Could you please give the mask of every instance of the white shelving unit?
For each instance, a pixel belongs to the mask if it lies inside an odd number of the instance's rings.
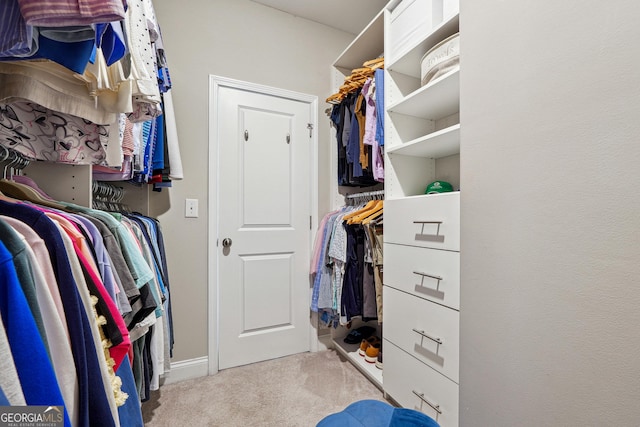
[[[383,341],[385,378],[384,391],[401,406],[419,410],[432,417],[443,427],[458,426],[458,409],[460,252],[460,192],[425,195],[427,185],[436,180],[448,181],[457,189],[460,184],[460,71],[456,68],[421,87],[421,59],[426,52],[443,40],[459,31],[459,14],[442,21],[442,10],[457,10],[457,2],[445,0],[404,0],[397,4],[387,6],[385,18],[385,51],[390,59],[385,68],[385,205],[384,283],[383,290],[385,324]],[[425,16],[418,11],[431,11],[431,15]]]
[[[92,194],[92,165],[77,165],[49,162],[35,161],[23,170],[24,175],[33,179],[49,195],[54,199],[69,202],[82,206],[91,207],[93,199]],[[150,211],[150,194],[149,185],[145,184],[139,187],[126,182],[113,182],[114,185],[123,187],[126,191],[122,203],[126,205],[133,211],[148,215]]]

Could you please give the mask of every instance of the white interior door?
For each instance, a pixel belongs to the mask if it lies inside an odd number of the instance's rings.
[[[309,350],[309,286],[308,271],[310,244],[311,193],[312,173],[311,169],[312,141],[308,125],[314,121],[314,109],[310,103],[273,93],[262,93],[252,88],[220,87],[216,94],[218,147],[217,206],[218,227],[216,251],[218,271],[218,363],[220,369],[266,360]]]

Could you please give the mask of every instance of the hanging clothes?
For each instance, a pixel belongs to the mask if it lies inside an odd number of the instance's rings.
[[[376,97],[376,89],[383,91],[384,63],[383,57],[363,63],[363,68],[353,69],[351,75],[345,78],[345,83],[340,87],[339,92],[327,98],[327,102],[333,104],[330,116],[331,122],[336,130],[338,186],[357,186],[362,187],[371,186],[384,181],[383,137],[384,113],[377,115],[377,111],[384,112],[383,105],[384,100],[382,94]]]
[[[172,84],[162,36],[151,0],[128,0],[126,10],[120,1],[98,2],[83,2],[80,11],[72,4],[62,3],[41,9],[43,2],[35,0],[7,0],[0,7],[0,144],[17,150],[30,159],[64,163],[97,165],[96,178],[131,180],[154,185],[156,192],[171,185],[172,180],[183,179],[183,174],[171,95]],[[153,123],[152,132],[145,134],[142,152],[135,154],[126,135],[123,114],[132,123]],[[72,25],[56,25],[64,22],[76,22]]]
[[[313,288],[311,310],[320,313],[321,321],[328,325],[348,324],[354,317],[360,317],[365,321],[377,319],[382,322],[382,241],[383,237],[382,220],[382,200],[372,200],[353,207],[348,205],[324,216],[317,230],[310,272],[313,278]],[[368,196],[381,196],[382,192],[374,192]]]
[[[174,341],[170,305],[170,295],[161,228],[157,220],[138,214],[109,213],[53,200],[20,183],[0,179],[0,306],[2,321],[10,347],[11,362],[0,362],[0,386],[11,405],[23,401],[28,404],[65,405],[65,425],[81,426],[104,425],[143,426],[140,403],[148,399],[150,391],[158,389],[161,376],[168,371]],[[28,197],[29,204],[8,197]]]

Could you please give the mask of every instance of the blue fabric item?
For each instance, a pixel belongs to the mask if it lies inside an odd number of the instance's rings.
[[[351,404],[342,411],[328,416],[321,420],[316,427],[389,427],[394,410],[391,405],[381,401],[369,400],[363,400]]]
[[[360,246],[363,246],[364,235],[358,233],[356,225],[343,223],[345,229],[347,234],[347,241],[346,260],[344,270],[341,306],[341,314],[347,318],[349,322],[353,317],[362,315],[362,292],[361,283],[362,277],[359,273],[362,271],[361,264],[361,259],[358,252]]]
[[[13,262],[20,286],[23,292],[39,333],[42,340],[48,356],[50,359],[50,351],[43,319],[37,297],[36,284],[32,267],[26,251],[26,246],[14,229],[4,221],[0,220],[0,241],[11,254],[13,258]]]
[[[381,401],[371,400],[363,400],[351,404],[342,411],[328,416],[321,420],[316,427],[428,427],[439,427],[439,424],[430,417],[416,410],[401,408],[395,408],[389,404]]]
[[[159,115],[156,119],[156,132],[154,141],[155,147],[153,152],[152,163],[152,170],[162,170],[164,167],[164,161],[165,163],[164,155],[165,151],[164,148],[165,143],[164,124],[164,115]]]
[[[379,112],[376,116],[376,135],[375,139],[382,148],[384,145],[384,109],[384,69],[377,69],[374,74],[376,89],[375,95],[376,97],[376,111]]]
[[[389,427],[439,427],[438,423],[430,417],[418,411],[404,408],[395,408],[390,422]]]
[[[154,153],[156,129],[156,122],[154,119],[142,122],[142,137],[141,141],[144,145],[144,152],[142,160],[142,170],[135,172],[134,181],[139,182],[149,182],[152,174],[152,161]]]
[[[122,383],[121,390],[129,395],[123,406],[118,407],[118,412],[120,420],[121,426],[132,427],[144,427],[143,419],[140,405],[140,401],[136,387],[129,356],[127,355],[116,372],[116,375],[121,379]]]
[[[92,54],[94,47],[95,40],[90,40],[68,43],[56,41],[40,35],[39,38],[39,48],[35,55],[26,59],[34,59],[43,58],[51,60],[79,74],[83,74]]]
[[[11,406],[3,391],[1,387],[0,388],[0,406]]]
[[[76,287],[76,283],[70,267],[63,241],[55,224],[43,213],[33,208],[23,204],[10,203],[0,200],[0,214],[9,216],[20,220],[31,227],[44,241],[51,259],[55,274],[57,278],[71,342],[71,346],[79,382],[79,400],[78,404],[79,418],[79,426],[85,427],[94,426],[101,426],[110,427],[115,425],[105,392],[96,351],[93,345],[93,338],[88,319]]]
[[[13,262],[13,257],[4,244],[0,242],[0,295],[0,311],[18,375],[23,391],[27,405],[64,406],[64,401],[58,385],[54,370],[37,328],[24,294],[21,288]],[[71,425],[67,412],[65,407],[64,412],[65,427]]]
[[[356,94],[352,108],[350,125],[352,126],[347,144],[347,162],[352,165],[353,177],[363,177],[363,169],[360,163],[360,127],[355,112],[355,101],[358,95]]]
[[[329,237],[328,232],[328,227],[325,226],[323,231],[322,238],[322,243],[320,255],[316,267],[316,275],[314,279],[314,283],[312,293],[311,311],[318,312],[318,304],[320,291],[321,277],[323,273],[322,263],[324,259],[327,246],[326,242]],[[330,222],[328,218],[327,223]],[[335,213],[330,215],[335,215]]]
[[[33,27],[26,25],[24,19],[21,14],[17,0],[0,1],[0,57],[6,58],[14,55],[25,56],[33,53]]]
[[[122,28],[121,21],[102,24],[96,24],[96,39],[95,43],[97,47],[101,48],[104,57],[108,66],[109,66],[123,58],[127,51],[127,49]]]

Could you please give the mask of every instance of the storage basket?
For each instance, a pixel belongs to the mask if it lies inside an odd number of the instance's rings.
[[[459,67],[459,56],[460,52],[459,37],[459,32],[440,42],[426,53],[422,58],[421,63],[421,85],[423,86],[427,84],[431,81],[455,68]]]

